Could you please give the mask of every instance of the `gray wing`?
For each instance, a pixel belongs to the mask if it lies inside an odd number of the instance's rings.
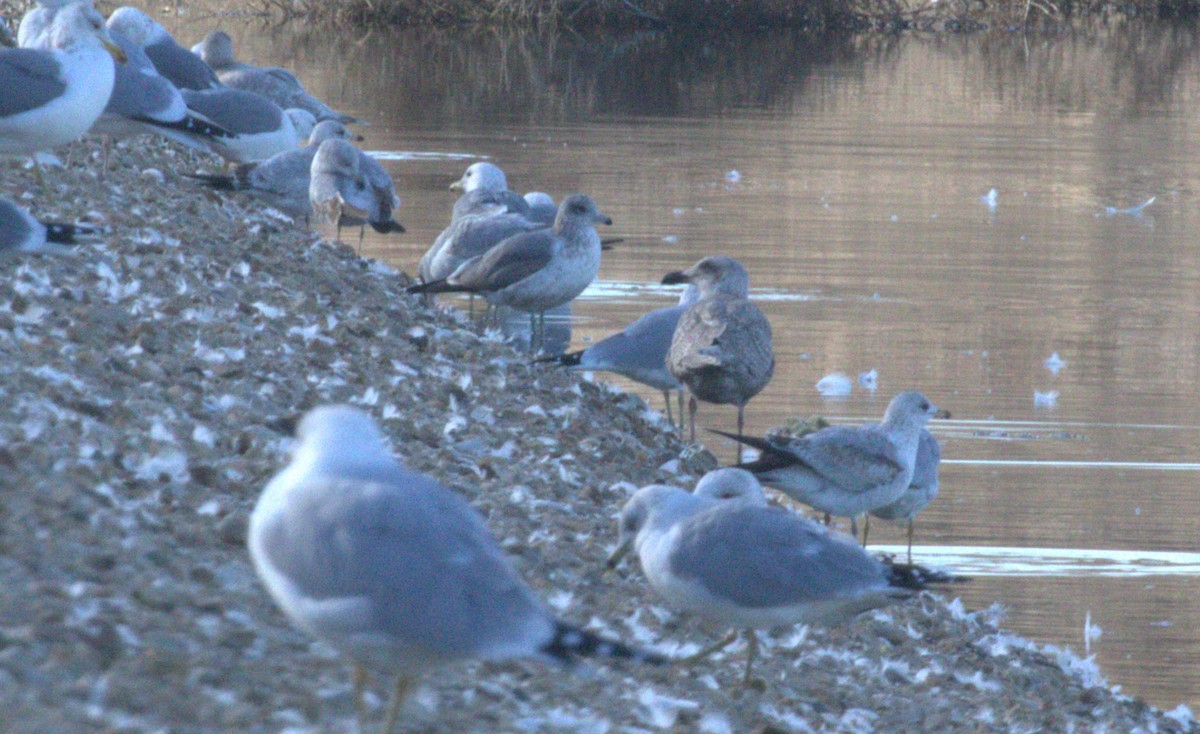
[[[286,509],[263,526],[261,546],[270,563],[285,575],[305,596],[317,600],[358,599],[369,603],[368,631],[389,635],[445,656],[471,655],[491,643],[513,637],[513,631],[524,631],[531,616],[546,618],[546,613],[500,551],[479,516],[468,504],[426,477],[399,469],[373,476],[309,482],[292,490]]]
[[[182,90],[183,97],[188,107],[233,133],[240,134],[255,134],[277,130],[282,123],[283,112],[278,106],[259,95],[239,90],[221,88],[203,91]]]
[[[484,254],[465,263],[451,276],[453,283],[474,290],[488,292],[497,291],[521,281],[545,267],[551,260],[561,245],[557,235],[551,229],[542,229],[513,236],[503,241]]]
[[[212,69],[200,58],[177,44],[173,39],[164,38],[144,47],[144,51],[154,64],[159,73],[181,89],[200,90],[219,88],[221,85]]]
[[[656,371],[666,373],[665,362],[677,324],[686,307],[674,306],[655,310],[645,314],[621,331],[599,341],[585,349],[581,361],[581,366],[605,369],[620,373],[626,372],[649,373]],[[678,383],[671,379],[674,385],[662,389],[678,389]]]
[[[788,444],[785,450],[828,481],[846,489],[864,489],[892,482],[903,470],[895,445],[882,434],[877,426],[860,427],[833,427],[820,430]]]
[[[255,67],[244,65],[219,74],[220,81],[230,87],[259,94],[268,98],[283,108],[300,108],[312,113],[317,120],[332,119],[347,123],[354,122],[354,118],[339,113],[306,92],[298,78],[291,72],[280,67]]]
[[[760,608],[819,601],[857,595],[866,591],[886,587],[887,583],[883,567],[854,544],[836,540],[823,528],[786,510],[730,500],[691,517],[681,524],[677,543],[670,556],[670,567],[676,575],[697,580],[712,592],[745,607]]]
[[[115,68],[114,84],[112,94],[104,111],[130,118],[172,123],[182,120],[186,115],[187,110],[178,90],[171,83],[161,76],[147,74],[118,64]]]
[[[465,216],[476,214],[515,213],[528,217],[529,211],[528,202],[521,196],[509,190],[499,191],[476,190],[464,194],[456,201],[452,213],[452,221]]]
[[[924,489],[938,486],[938,472],[941,456],[941,447],[936,438],[926,429],[922,429],[919,440],[914,466],[913,476],[910,484],[918,488]]]
[[[245,172],[244,179],[250,188],[283,196],[307,198],[311,165],[316,152],[315,145],[279,153],[261,162],[245,164]]]
[[[0,117],[9,117],[44,106],[65,92],[67,86],[60,77],[61,66],[49,51],[38,49],[0,49]]]
[[[447,229],[441,246],[430,263],[430,273],[433,279],[445,277],[465,261],[484,254],[508,238],[518,234],[535,231],[544,227],[517,214],[503,214],[495,216],[470,216],[455,221]]]

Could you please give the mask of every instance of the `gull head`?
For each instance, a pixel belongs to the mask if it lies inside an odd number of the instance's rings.
[[[477,190],[501,192],[508,188],[506,177],[502,169],[491,163],[482,160],[469,166],[461,178],[450,185],[450,190],[458,190],[467,193]]]
[[[392,460],[385,446],[383,434],[371,416],[356,408],[346,405],[327,405],[312,409],[301,419],[296,432],[297,442],[294,454],[295,458],[308,457],[322,464],[347,464],[364,463],[381,457]]]
[[[589,196],[582,194],[574,194],[565,198],[559,207],[555,222],[555,228],[588,226],[593,227],[598,224],[612,225],[612,219],[602,214],[595,203]]]
[[[232,40],[228,34],[223,31],[216,30],[207,34],[198,46],[197,54],[211,67],[215,69],[232,66],[236,63]]]
[[[102,17],[89,3],[76,3],[65,7],[56,14],[49,30],[50,46],[67,51],[87,45],[97,44],[103,47],[118,63],[125,63],[128,59],[126,54],[110,35]]]
[[[117,30],[134,43],[144,48],[164,37],[170,37],[165,28],[144,12],[131,6],[124,6],[112,12],[109,17],[107,23],[109,28]]]
[[[335,139],[340,139],[350,141],[361,141],[363,137],[352,132],[341,123],[334,120],[323,120],[314,127],[311,134],[308,139],[308,145],[318,145],[326,140]]]
[[[924,426],[929,419],[939,414],[939,408],[921,393],[916,391],[906,391],[900,393],[893,398],[887,407],[883,420],[884,425],[900,428],[914,427],[918,429]]]
[[[662,285],[685,284],[692,284],[699,290],[701,297],[718,292],[739,298],[747,298],[749,290],[749,277],[744,267],[735,259],[724,256],[710,256],[702,259],[686,270],[668,273],[662,279]]]
[[[649,485],[638,490],[624,505],[618,517],[618,543],[607,559],[606,564],[609,569],[616,567],[627,553],[641,545],[650,533],[664,530],[708,503],[707,502],[676,487],[665,485]]]
[[[744,499],[756,504],[766,505],[766,499],[759,480],[747,470],[734,467],[729,467],[710,471],[702,477],[693,490],[693,495],[720,500]]]

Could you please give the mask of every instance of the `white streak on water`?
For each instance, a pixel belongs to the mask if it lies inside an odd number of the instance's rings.
[[[1017,577],[1048,576],[1142,577],[1147,576],[1200,576],[1200,553],[1111,549],[1045,548],[971,546],[914,546],[912,555],[921,565],[951,569],[958,574],[972,577],[995,576]],[[868,548],[873,553],[881,552],[902,559],[907,551],[905,545],[881,545]]]

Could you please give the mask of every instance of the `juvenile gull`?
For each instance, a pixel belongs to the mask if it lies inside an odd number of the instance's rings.
[[[117,30],[142,48],[153,62],[159,73],[182,90],[196,90],[215,89],[221,86],[213,70],[198,57],[178,44],[165,27],[139,9],[126,5],[113,11],[107,22],[109,27]]]
[[[598,636],[555,617],[529,589],[496,544],[481,517],[466,502],[428,476],[407,469],[384,449],[381,431],[368,415],[348,406],[324,406],[307,413],[298,427],[298,444],[290,463],[268,483],[251,514],[247,546],[257,574],[277,605],[294,624],[348,657],[355,666],[355,699],[363,725],[362,685],[368,668],[397,675],[384,732],[394,731],[405,696],[419,675],[435,666],[474,659],[496,660],[515,657],[532,657],[566,663],[575,655],[611,656],[661,664],[666,659]]]
[[[248,92],[223,87],[201,91],[182,89],[183,98],[189,108],[233,134],[229,137],[215,138],[211,141],[212,151],[231,162],[244,163],[264,160],[278,153],[297,148],[302,140],[294,121],[297,111],[286,111],[264,97]]]
[[[406,232],[404,226],[394,219],[394,212],[401,206],[401,201],[395,192],[394,183],[390,175],[378,160],[363,151],[359,151],[360,167],[373,193],[373,205],[365,218],[347,217],[340,222],[341,226],[362,226],[367,223],[377,232],[382,234]],[[362,241],[362,235],[360,231],[360,246]]]
[[[367,221],[380,232],[382,227],[396,227],[387,231],[404,231],[402,226],[391,220],[392,202],[382,190],[370,180],[369,171],[363,164],[371,159],[344,139],[329,139],[320,144],[310,166],[309,198],[315,222],[319,224],[336,224],[338,237],[343,226],[353,226]]]
[[[483,294],[490,304],[514,308],[531,314],[531,325],[536,316],[542,329],[531,327],[535,335],[544,330],[544,311],[571,301],[591,283],[598,271],[601,253],[600,239],[595,229],[597,223],[611,224],[611,219],[600,213],[591,197],[575,193],[563,200],[553,227],[515,235],[503,241],[482,255],[467,261],[445,279],[409,287],[409,293],[466,292]]]
[[[698,299],[682,313],[674,333],[666,361],[667,369],[691,394],[689,401],[690,440],[695,441],[695,417],[698,399],[717,404],[731,404],[737,407],[737,435],[741,437],[744,427],[744,411],[746,404],[766,386],[773,374],[775,363],[772,349],[770,323],[762,312],[748,300],[749,288],[748,273],[738,261],[724,256],[705,257],[687,270],[668,274],[661,279],[663,284],[691,283],[699,290]]]
[[[858,427],[831,426],[783,443],[717,432],[759,449],[762,453],[756,461],[738,465],[754,473],[760,481],[828,515],[852,517],[852,533],[857,534],[856,516],[892,504],[906,491],[912,479],[921,431],[938,410],[923,394],[906,390],[894,397],[887,407],[882,423]]]
[[[670,391],[679,391],[680,410],[679,415],[682,422],[683,387],[667,369],[666,358],[680,315],[698,298],[698,289],[693,285],[687,285],[677,305],[648,312],[620,331],[592,344],[583,350],[537,359],[578,370],[602,370],[616,373],[662,392],[669,421],[673,423]]]
[[[912,549],[915,517],[936,498],[939,487],[939,467],[941,455],[941,449],[938,441],[927,429],[921,428],[913,474],[908,486],[898,499],[887,505],[871,510],[865,519],[863,535],[863,546],[866,546],[871,516],[895,523],[905,523],[907,527],[907,563],[912,564]]]
[[[29,155],[73,141],[85,134],[103,111],[111,94],[114,81],[114,58],[123,62],[125,57],[109,36],[101,16],[88,4],[74,4],[56,13],[47,32],[51,48],[0,48],[0,154]]]
[[[301,108],[312,114],[316,120],[335,120],[344,124],[362,122],[355,118],[338,112],[308,93],[295,75],[288,70],[280,67],[259,67],[237,61],[234,54],[232,39],[225,32],[217,30],[207,34],[203,40],[193,48],[194,52],[215,71],[220,82],[230,87],[259,94],[270,99],[283,108]]]
[[[338,121],[326,120],[316,126],[306,146],[279,153],[263,161],[236,165],[231,174],[183,174],[188,177],[198,179],[211,188],[226,191],[243,191],[261,198],[270,205],[296,218],[308,218],[312,212],[309,194],[310,172],[312,161],[320,144],[329,139],[361,140]]]
[[[0,255],[19,252],[58,252],[68,250],[70,246],[85,241],[93,241],[99,230],[91,226],[69,224],[39,220],[24,209],[6,198],[0,197]]]
[[[850,539],[782,508],[768,507],[756,478],[745,471],[720,470],[720,476],[703,479],[692,494],[673,486],[653,485],[639,489],[620,511],[618,543],[607,562],[614,567],[629,550],[635,550],[650,586],[672,606],[735,629],[729,637],[680,662],[694,662],[734,642],[738,630],[746,630],[749,652],[742,683],[748,682],[757,648],[756,630],[803,624],[826,624],[846,620],[858,613],[910,597],[930,582],[952,580],[947,576],[932,577],[923,569],[888,566],[872,558]]]

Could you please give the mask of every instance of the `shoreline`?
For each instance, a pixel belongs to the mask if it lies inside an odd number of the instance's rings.
[[[353,732],[349,667],[282,618],[258,583],[244,548],[245,521],[266,480],[285,462],[288,430],[301,411],[326,402],[350,402],[373,413],[409,467],[431,474],[478,508],[525,580],[563,617],[638,644],[686,655],[724,633],[667,611],[632,565],[603,575],[603,558],[616,539],[615,514],[634,488],[657,481],[689,486],[716,462],[705,452],[691,454],[642,399],[563,371],[536,367],[496,336],[477,333],[458,311],[429,309],[401,292],[407,281],[388,266],[360,259],[348,247],[323,243],[245,198],[209,193],[176,173],[195,170],[204,157],[145,137],[115,147],[102,181],[99,142],[90,137],[58,153],[71,167],[46,171],[47,191],[17,162],[0,162],[0,191],[47,219],[84,219],[109,228],[106,242],[67,255],[7,257],[0,283],[0,614],[0,730],[15,731]],[[407,710],[407,731],[436,727],[457,731],[1007,731],[1022,730],[1199,731],[1185,707],[1166,713],[1115,692],[1091,662],[1003,631],[998,607],[970,613],[954,600],[924,593],[918,600],[866,614],[835,628],[776,631],[765,639],[754,685],[742,692],[743,645],[696,666],[653,669],[590,663],[573,675],[534,661],[453,666],[426,676]],[[373,721],[378,722],[389,685],[374,680]]]

